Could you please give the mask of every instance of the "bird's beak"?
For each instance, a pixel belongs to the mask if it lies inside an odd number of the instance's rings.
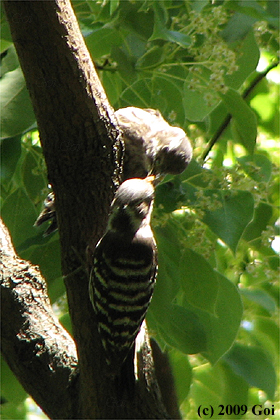
[[[150,183],[154,186],[156,186],[156,177],[155,175],[151,175],[147,177],[146,176],[146,181]]]
[[[163,180],[164,176],[165,175],[161,175],[157,174],[159,175],[152,175],[147,177],[146,180],[149,182],[155,187]]]

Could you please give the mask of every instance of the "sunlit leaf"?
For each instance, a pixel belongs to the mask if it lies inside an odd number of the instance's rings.
[[[250,385],[261,389],[267,393],[269,399],[273,400],[276,386],[276,375],[274,367],[271,361],[261,347],[247,346],[236,343],[230,351],[224,358],[226,362],[230,365],[234,372],[246,380]]]
[[[194,369],[194,379],[192,389],[192,396],[193,394],[197,406],[207,407],[212,406],[214,410],[213,419],[218,419],[225,416],[228,419],[238,419],[243,417],[247,410],[248,388],[248,384],[231,370],[228,366],[221,362],[213,366],[206,364]]]
[[[270,160],[266,156],[258,154],[253,154],[255,155],[243,156],[237,159],[240,164],[246,173],[253,179],[258,182],[268,182],[270,179],[272,171],[272,164]]]
[[[5,378],[5,381],[1,381],[1,397],[8,402],[18,404],[26,399],[27,395],[26,391],[25,391],[12,372],[1,356],[1,378]]]
[[[215,234],[227,244],[234,253],[239,241],[246,227],[253,217],[254,207],[254,201],[251,193],[244,191],[235,191],[229,192],[221,190],[214,191],[209,190],[205,193],[208,197],[214,194],[220,204],[216,210],[206,210],[203,220]]]
[[[261,240],[261,235],[262,233],[266,228],[271,218],[273,212],[272,207],[270,204],[264,203],[261,202],[257,208],[255,209],[254,216],[253,220],[249,223],[244,232],[243,238],[249,242],[257,239]],[[259,240],[257,244],[258,246],[259,244]]]
[[[278,361],[279,355],[279,345],[280,347],[279,338],[280,334],[279,327],[274,321],[274,320],[268,317],[262,316],[256,316],[252,323],[253,327],[251,334],[256,338],[257,342],[263,346],[263,348],[267,350],[275,362]]]
[[[240,293],[248,299],[258,304],[268,311],[272,313],[274,313],[276,309],[276,303],[275,301],[268,293],[261,289],[255,289],[241,288]]]
[[[67,313],[63,315],[63,316],[59,318],[59,320],[63,327],[67,330],[70,335],[73,335],[71,319],[69,314],[67,311]]]
[[[117,30],[112,27],[107,26],[107,27],[96,28],[90,35],[86,37],[86,44],[92,55],[95,60],[110,53],[113,46],[120,45],[122,40],[120,34]]]
[[[24,78],[21,69],[17,68],[18,69],[6,73],[0,81],[0,97],[1,119],[1,138],[9,137],[13,137],[21,133],[29,127],[35,122],[35,118],[31,104],[30,98],[26,87]]]
[[[241,320],[243,309],[241,299],[237,289],[230,281],[217,272],[217,278],[219,281],[219,290],[215,308],[216,312],[215,316],[205,312],[200,311],[200,320],[204,325],[207,335],[207,350],[204,354],[207,359],[212,363],[214,363],[230,348],[236,337]]]
[[[251,155],[254,151],[255,146],[257,131],[257,122],[255,114],[242,98],[238,92],[232,89],[228,89],[228,90],[222,97],[223,101],[227,108],[229,113],[232,117],[232,123],[234,126],[237,136],[237,141],[241,143],[248,151]]]
[[[30,198],[34,200],[40,196],[41,192],[47,184],[46,176],[43,171],[44,167],[42,167],[42,158],[43,160],[41,149],[33,147],[33,149],[30,149],[26,155],[22,163],[22,176],[26,190]]]

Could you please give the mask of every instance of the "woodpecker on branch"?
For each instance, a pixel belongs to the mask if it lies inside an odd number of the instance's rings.
[[[154,196],[154,175],[145,179],[129,179],[122,184],[117,191],[111,206],[107,230],[97,246],[93,255],[93,266],[91,271],[89,288],[91,301],[96,315],[98,327],[107,362],[112,373],[116,375],[120,373],[123,365],[128,357],[132,359],[131,366],[133,370],[134,342],[144,319],[152,297],[157,273],[157,248],[150,225]]]

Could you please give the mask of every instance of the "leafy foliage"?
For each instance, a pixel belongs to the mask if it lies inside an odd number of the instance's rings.
[[[198,1],[154,0],[126,1],[112,0],[93,2],[88,0],[73,2],[80,26],[110,101],[115,108],[130,106],[157,108],[171,124],[183,127],[194,144],[194,159],[182,175],[166,178],[157,189],[153,223],[159,250],[159,271],[156,289],[148,315],[148,323],[151,333],[171,357],[179,399],[184,418],[198,419],[197,408],[201,405],[238,405],[269,404],[277,398],[276,377],[279,348],[277,320],[279,297],[277,278],[279,263],[275,248],[275,236],[280,235],[277,219],[278,180],[276,139],[279,134],[277,103],[277,84],[262,76],[255,68],[266,59],[267,67],[274,64],[277,48],[278,1]],[[39,265],[47,281],[52,302],[64,325],[70,329],[64,288],[60,270],[58,233],[46,238],[41,235],[44,228],[32,228],[47,190],[46,172],[36,129],[36,123],[18,62],[5,21],[3,21],[1,77],[2,135],[1,198],[2,216],[12,235],[14,244],[21,257]],[[22,403],[26,396],[7,368],[3,375],[4,415],[8,418],[22,418],[26,415]],[[242,418],[242,412],[229,414],[228,418]],[[16,400],[12,396],[11,388],[18,389]]]

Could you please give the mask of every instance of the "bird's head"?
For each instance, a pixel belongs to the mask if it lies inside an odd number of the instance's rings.
[[[154,195],[154,188],[155,176],[150,176],[144,179],[136,178],[129,179],[122,183],[118,189],[112,202],[109,220],[109,229],[116,231],[126,231],[135,232],[140,228],[141,224],[149,224],[153,205]]]
[[[167,133],[165,131],[158,134],[157,145],[158,143],[158,148],[153,168],[153,173],[156,174],[162,174],[160,175],[171,174],[175,175],[181,173],[185,170],[192,158],[192,148],[190,142],[188,138],[183,130],[177,127],[171,127]]]

